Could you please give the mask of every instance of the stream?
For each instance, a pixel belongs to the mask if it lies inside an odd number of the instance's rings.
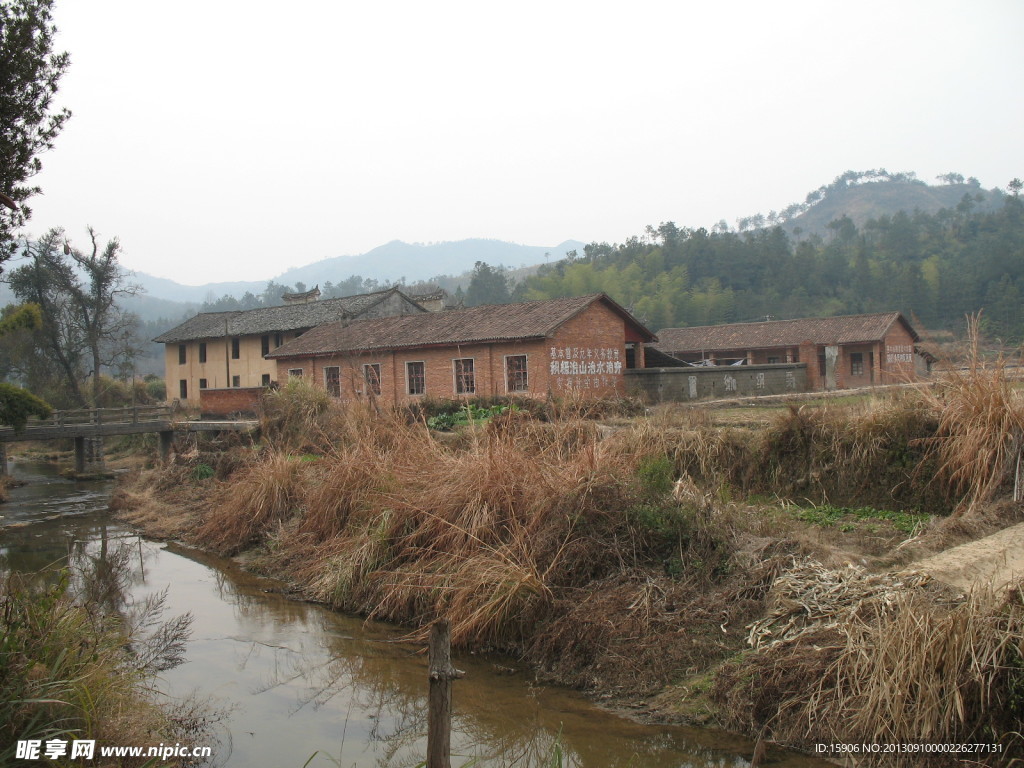
[[[129,602],[167,589],[165,619],[190,611],[194,617],[185,663],[160,675],[160,691],[176,698],[192,696],[227,714],[215,728],[214,765],[256,768],[354,768],[414,768],[425,756],[427,665],[421,646],[402,641],[402,629],[367,621],[282,596],[279,583],[244,572],[234,562],[178,544],[149,541],[113,519],[107,510],[110,482],[75,482],[62,478],[54,465],[13,459],[9,471],[25,485],[11,489],[9,502],[0,506],[0,569],[29,572],[65,565],[72,551],[120,552],[130,564]],[[574,691],[532,684],[529,669],[503,657],[456,655],[455,665],[467,673],[453,688],[452,766],[507,766],[549,766],[560,750],[564,767],[747,768],[754,744],[739,736],[706,729],[646,725],[600,707]],[[826,765],[813,758],[771,750],[772,766],[795,768]]]

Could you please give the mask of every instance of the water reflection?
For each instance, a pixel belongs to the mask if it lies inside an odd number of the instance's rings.
[[[404,768],[417,764],[425,754],[427,667],[425,654],[393,628],[349,617],[283,596],[281,583],[247,574],[234,563],[179,545],[145,542],[107,519],[105,513],[83,509],[83,490],[71,484],[50,483],[52,495],[68,494],[74,515],[48,521],[25,507],[18,488],[11,514],[31,524],[1,530],[0,568],[26,570],[70,563],[94,569],[104,601],[115,611],[167,589],[167,615],[190,614],[194,616],[186,663],[162,674],[166,693],[177,697],[198,690],[218,704],[235,709],[219,750],[229,766],[303,766],[313,754],[309,766]],[[598,708],[572,692],[532,685],[526,672],[515,672],[509,660],[469,656],[455,661],[468,675],[454,687],[453,764],[456,768],[476,756],[484,766],[548,766],[556,747],[564,752],[563,765],[581,768],[639,766],[744,768],[753,745],[747,741],[702,730],[641,725]],[[808,758],[791,755],[774,764],[788,767],[822,765]],[[103,498],[104,488],[84,491]]]

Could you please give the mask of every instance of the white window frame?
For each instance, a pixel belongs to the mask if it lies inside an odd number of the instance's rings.
[[[850,352],[850,377],[860,377],[864,376],[864,358],[865,356],[863,352]],[[855,359],[855,355],[858,359]]]
[[[329,395],[340,398],[341,396],[341,366],[324,366],[323,370],[324,380],[324,386]],[[336,371],[336,392],[331,392],[331,383],[328,376],[328,371]]]
[[[369,395],[380,396],[382,393],[382,367],[381,363],[364,363],[362,366],[364,392]],[[367,374],[371,368],[376,368],[376,390],[374,390],[372,382],[370,378]]]
[[[506,393],[524,393],[530,391],[529,362],[527,353],[520,353],[518,354],[512,354],[504,355],[504,369],[506,389]],[[521,389],[514,389],[510,388],[510,380],[508,363],[509,358],[522,358],[524,362],[524,368],[523,372],[525,376],[525,387]]]
[[[406,394],[409,396],[424,396],[426,393],[426,370],[425,361],[419,360],[412,361],[405,361],[406,387]],[[409,371],[409,367],[414,364],[422,365],[422,391],[415,393],[411,391],[411,379]]]
[[[303,378],[304,369],[300,367],[298,368],[292,368],[288,369],[287,373],[289,378]]]
[[[453,388],[454,395],[475,395],[477,391],[476,382],[475,358],[471,357],[467,358],[452,358]],[[456,362],[470,361],[472,368],[472,389],[468,391],[464,391],[460,392],[458,384],[459,375],[457,371]]]

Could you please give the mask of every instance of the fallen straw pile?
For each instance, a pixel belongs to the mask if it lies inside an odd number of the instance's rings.
[[[749,625],[748,644],[755,648],[762,648],[783,641],[791,641],[803,633],[835,628],[849,621],[868,607],[874,611],[891,609],[903,593],[924,586],[929,580],[928,575],[916,573],[892,574],[871,574],[861,567],[851,564],[840,570],[828,568],[812,558],[794,559],[791,566],[775,580],[767,595],[767,611],[764,617]]]
[[[724,709],[729,725],[755,730],[763,728],[779,742],[808,746],[819,742],[921,743],[999,742],[1003,752],[977,757],[981,765],[1008,765],[1009,756],[1024,746],[1020,736],[1024,713],[1024,590],[1020,584],[1009,590],[976,589],[972,594],[938,598],[924,575],[913,573],[873,576],[854,566],[836,570],[803,559],[778,578],[769,593],[767,616],[749,625],[748,642],[757,650],[723,667],[717,675],[711,695]],[[919,765],[925,759],[919,754],[885,755],[875,765]],[[926,755],[928,766],[954,764],[953,755]]]

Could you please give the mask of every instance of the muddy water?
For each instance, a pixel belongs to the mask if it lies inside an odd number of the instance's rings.
[[[277,768],[312,766],[411,768],[424,758],[426,661],[419,647],[402,641],[399,629],[348,617],[315,605],[289,600],[276,592],[280,585],[245,573],[229,561],[178,545],[146,541],[111,520],[106,511],[108,484],[67,482],[48,465],[14,462],[13,474],[27,481],[0,510],[0,569],[34,570],[66,563],[70,551],[125,552],[131,565],[129,598],[139,600],[154,592],[167,589],[167,617],[190,611],[195,616],[185,664],[162,674],[161,690],[174,697],[195,696],[230,712],[217,730],[215,750],[218,765]],[[457,768],[476,757],[483,766],[547,766],[558,749],[566,766],[593,768],[624,766],[743,768],[754,745],[735,736],[705,730],[643,725],[598,707],[573,692],[532,685],[528,671],[504,658],[457,657],[456,665],[468,673],[454,687],[453,765]],[[824,764],[803,756],[777,754],[773,765],[794,768]]]

